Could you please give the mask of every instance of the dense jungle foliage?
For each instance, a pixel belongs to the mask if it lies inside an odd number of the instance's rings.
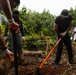
[[[33,40],[35,41],[29,40],[28,42],[26,41],[23,47],[27,49],[32,49],[30,48],[36,45],[38,47],[42,46],[43,47],[46,43],[47,42],[40,39],[42,37],[43,38],[48,37],[51,39],[49,41],[51,42],[49,43],[53,45],[56,41],[56,33],[53,28],[54,21],[56,17],[57,16],[52,14],[48,11],[50,10],[46,11],[45,8],[42,13],[41,13],[34,11],[30,11],[32,10],[25,8],[27,7],[22,6],[24,7],[20,10],[19,9],[20,13],[20,19],[22,20],[25,34],[25,39],[29,39],[33,38],[34,39],[39,38],[39,40]],[[72,15],[73,19],[73,26],[70,31],[70,35],[72,31],[72,29],[75,25],[76,27],[76,6],[75,9],[71,8],[70,7],[69,13]],[[4,34],[4,27],[5,29],[4,25],[2,28]],[[3,15],[3,12],[2,13]]]

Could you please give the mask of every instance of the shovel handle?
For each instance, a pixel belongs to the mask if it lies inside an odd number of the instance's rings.
[[[49,53],[43,61],[39,67],[41,70],[42,67],[45,63],[49,57],[53,52],[55,48],[56,48],[58,44],[61,40],[61,37],[54,46],[50,51]]]
[[[14,54],[14,58],[15,70],[15,75],[18,75],[18,67],[17,54],[17,37],[15,31],[12,31],[13,39],[13,44]]]

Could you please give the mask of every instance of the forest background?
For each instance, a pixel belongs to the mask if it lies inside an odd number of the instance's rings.
[[[42,13],[37,12],[35,11],[31,11],[31,10],[26,8],[26,7],[23,6],[21,10],[19,10],[20,14],[20,20],[23,22],[23,26],[25,35],[25,41],[23,45],[23,49],[26,50],[31,50],[35,48],[35,49],[40,50],[44,50],[44,49],[46,45],[46,38],[48,37],[49,38],[49,42],[52,47],[56,42],[56,33],[53,28],[54,20],[55,22],[56,15],[51,14],[48,9],[48,11],[47,11],[44,9]],[[72,30],[74,26],[75,28],[76,24],[76,6],[74,10],[72,7],[71,7],[69,11],[69,14],[72,15],[73,19],[73,25],[70,31],[69,32],[71,37]],[[5,31],[5,26],[6,28],[5,23],[2,27],[3,35]],[[16,10],[19,8],[14,9]],[[2,14],[4,15],[3,11]]]

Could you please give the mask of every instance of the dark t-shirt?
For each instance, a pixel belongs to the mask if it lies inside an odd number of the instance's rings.
[[[72,21],[73,17],[72,19],[72,16],[69,15],[67,18],[63,18],[60,16],[59,16],[55,19],[55,23],[59,26],[58,27],[59,32],[64,32],[69,26],[69,22]]]

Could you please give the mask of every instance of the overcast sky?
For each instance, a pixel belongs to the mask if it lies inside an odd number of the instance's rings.
[[[55,15],[59,15],[61,13],[62,9],[68,9],[69,10],[72,6],[75,10],[76,2],[76,0],[21,0],[21,3],[19,7],[20,10],[23,6],[23,5],[28,9],[33,10],[31,11],[36,11],[40,13],[45,9],[47,10],[45,11],[49,10],[51,14]]]

